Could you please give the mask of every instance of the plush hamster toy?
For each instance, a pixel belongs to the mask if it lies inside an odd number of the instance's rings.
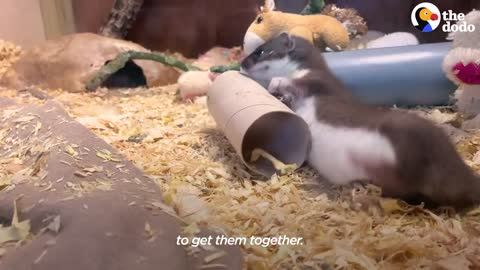
[[[339,9],[332,5],[326,6],[321,15],[300,15],[275,11],[274,12],[275,4],[274,0],[266,0],[255,19],[248,28],[244,40],[244,49],[243,54],[247,55],[254,51],[261,44],[278,33],[287,31],[291,34],[297,35],[305,38],[313,43],[318,47],[322,49],[328,49],[336,51],[345,49],[349,44],[351,38],[366,33],[367,29],[366,22],[352,9]],[[178,80],[179,93],[184,100],[191,99],[205,94],[217,74],[213,72],[205,71],[190,71],[182,74]]]
[[[473,25],[476,29],[472,32],[454,32],[449,35],[449,39],[453,39],[453,48],[446,56],[443,63],[443,69],[449,79],[460,86],[455,94],[456,104],[459,110],[468,116],[474,116],[480,113],[480,11],[474,10],[465,16],[464,20],[457,22],[458,25],[464,24]]]
[[[349,44],[350,40],[348,31],[345,25],[335,18],[331,16],[315,14],[313,15],[301,15],[274,11],[275,7],[275,0],[266,0],[264,5],[255,19],[248,28],[244,37],[244,41],[243,45],[246,56],[251,53],[259,46],[271,38],[277,35],[281,32],[287,32],[292,35],[300,36],[311,42],[319,48],[325,50],[328,48],[334,51],[344,50]]]

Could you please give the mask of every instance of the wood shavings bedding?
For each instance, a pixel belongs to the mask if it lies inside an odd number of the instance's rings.
[[[205,98],[201,98],[192,103],[179,103],[175,96],[176,86],[92,94],[74,94],[62,92],[49,92],[56,100],[64,104],[70,114],[86,125],[108,142],[112,144],[155,180],[162,189],[165,202],[169,203],[187,223],[185,233],[194,233],[203,223],[236,237],[274,237],[284,235],[288,237],[301,237],[304,245],[267,247],[247,245],[243,246],[246,258],[246,269],[330,269],[364,269],[416,269],[421,267],[445,269],[458,269],[462,266],[479,267],[480,245],[480,209],[462,216],[444,212],[434,213],[418,207],[405,206],[397,201],[379,198],[377,192],[359,187],[351,192],[345,192],[336,200],[331,200],[325,195],[316,195],[303,188],[304,182],[315,175],[309,168],[302,168],[291,174],[273,177],[270,181],[264,182],[261,177],[249,173],[221,132],[217,129],[206,108]],[[479,148],[480,136],[476,135],[459,143],[459,149],[470,162]]]
[[[0,40],[0,79],[11,66],[19,57],[22,52],[22,48],[12,43],[2,40]]]
[[[302,245],[262,246],[244,245],[245,269],[420,269],[480,269],[480,208],[463,215],[453,214],[447,211],[432,212],[418,207],[407,206],[395,200],[379,198],[377,190],[367,187],[362,187],[339,189],[339,199],[332,200],[323,194],[319,195],[304,188],[305,183],[316,175],[308,168],[301,168],[294,173],[274,177],[266,183],[259,176],[250,174],[224,136],[216,127],[207,110],[205,98],[201,98],[192,103],[180,103],[175,97],[176,85],[162,88],[139,89],[117,92],[113,91],[88,94],[74,94],[61,91],[49,91],[49,95],[64,106],[72,116],[85,125],[102,138],[113,145],[156,181],[163,191],[163,199],[186,221],[185,234],[194,234],[202,224],[237,237],[271,237],[282,236],[302,238]],[[470,165],[477,169],[474,159],[480,147],[480,134],[474,134],[458,142],[458,149]],[[18,102],[38,102],[26,95],[19,96],[16,91],[2,91],[2,95],[12,97]],[[78,149],[67,147],[66,154],[74,155]],[[438,117],[443,122],[453,119],[436,114],[433,118]],[[96,184],[108,187],[108,183],[100,181]],[[108,159],[108,153],[99,152]],[[73,187],[86,189],[90,187]]]

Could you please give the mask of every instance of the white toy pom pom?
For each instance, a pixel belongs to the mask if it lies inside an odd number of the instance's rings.
[[[178,85],[180,93],[181,99],[186,100],[193,99],[194,97],[201,96],[206,94],[212,82],[209,75],[209,71],[191,71],[183,73],[178,80]]]
[[[389,34],[371,41],[367,43],[367,48],[375,48],[394,47],[399,46],[418,45],[419,43],[418,39],[413,34],[406,32],[397,32]]]

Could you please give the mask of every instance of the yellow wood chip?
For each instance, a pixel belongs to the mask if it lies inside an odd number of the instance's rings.
[[[276,170],[280,172],[281,175],[288,174],[296,170],[299,167],[295,164],[285,164],[280,161],[264,150],[262,149],[257,148],[253,150],[251,155],[250,162],[254,162],[258,160],[261,156],[262,157],[270,161]]]

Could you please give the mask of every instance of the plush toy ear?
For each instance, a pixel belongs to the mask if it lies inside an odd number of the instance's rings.
[[[264,6],[262,10],[263,11],[265,12],[272,11],[275,9],[275,1],[273,0],[265,0]]]
[[[287,32],[281,32],[279,35],[283,42],[284,48],[289,52],[294,50],[296,45],[295,41],[291,35]]]

